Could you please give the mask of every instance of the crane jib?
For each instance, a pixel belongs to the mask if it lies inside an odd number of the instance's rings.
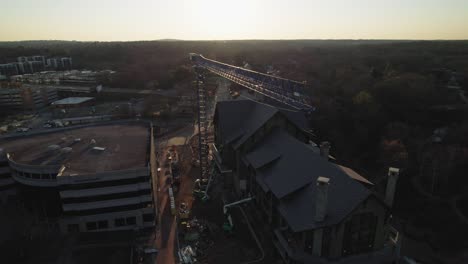
[[[302,110],[307,112],[311,112],[315,110],[311,103],[311,98],[304,92],[306,86],[305,82],[299,82],[279,77],[258,72],[228,64],[205,58],[202,55],[191,53],[190,57],[193,63],[200,67],[204,68],[211,72],[249,89],[287,105],[298,110]]]

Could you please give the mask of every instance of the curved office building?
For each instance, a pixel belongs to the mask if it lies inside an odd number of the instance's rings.
[[[16,196],[16,185],[14,180],[12,179],[6,153],[4,149],[0,147],[0,203],[6,203],[10,197],[15,196]]]
[[[0,182],[10,183],[18,192],[21,200],[34,212],[41,217],[47,217],[49,222],[56,218],[62,232],[78,232],[133,229],[153,226],[155,217],[152,189],[151,164],[155,164],[151,154],[154,150],[150,124],[143,122],[116,122],[103,125],[86,126],[11,138],[0,139]]]

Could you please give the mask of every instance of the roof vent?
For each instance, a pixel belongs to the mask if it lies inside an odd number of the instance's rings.
[[[105,149],[106,148],[100,147],[93,147],[93,150],[97,152],[103,152]]]
[[[324,159],[329,160],[330,151],[331,145],[328,141],[323,141],[325,142],[321,142],[320,147],[320,153],[321,155]]]
[[[61,148],[59,147],[61,146],[57,145],[53,144],[55,145],[49,145],[47,148],[48,151],[55,151]]]
[[[319,154],[320,154],[320,150],[317,144],[311,140],[309,140],[309,144],[308,142],[307,147],[311,149],[314,153]]]
[[[66,148],[62,148],[61,151],[63,153],[71,153],[73,149],[70,147],[64,147]]]
[[[0,160],[6,160],[6,153],[4,149],[2,148],[0,148]]]

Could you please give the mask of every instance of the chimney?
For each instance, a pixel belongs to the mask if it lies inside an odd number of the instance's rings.
[[[328,199],[328,187],[330,179],[325,177],[318,177],[317,182],[316,190],[315,205],[315,220],[316,222],[320,222],[324,220],[327,213]]]
[[[325,141],[320,143],[320,153],[322,157],[328,161],[330,152],[331,144],[327,141]]]
[[[2,148],[0,148],[0,161],[5,161],[7,160],[7,156],[5,150]]]
[[[388,176],[386,189],[385,196],[385,202],[388,206],[392,207],[393,205],[394,197],[396,189],[396,186],[399,175],[399,170],[398,168],[390,167],[388,171]]]

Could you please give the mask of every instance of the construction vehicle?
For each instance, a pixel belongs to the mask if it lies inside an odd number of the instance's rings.
[[[203,201],[207,201],[209,198],[209,196],[207,194],[207,186],[208,180],[206,179],[199,179],[195,180],[195,188],[193,191],[193,193],[195,196]]]
[[[230,207],[238,205],[244,203],[248,202],[254,199],[254,197],[248,197],[232,203],[227,204],[223,206],[223,212],[225,216],[225,222],[224,222],[222,227],[225,232],[227,232],[231,233],[234,227],[234,222],[233,224],[232,218],[228,210],[229,208]]]
[[[204,189],[206,189],[208,181],[207,179],[196,179],[195,182],[195,187],[201,190]]]
[[[195,258],[196,254],[194,250],[193,250],[191,246],[188,246],[181,248],[178,252],[180,263],[187,264],[191,264],[197,262]]]
[[[193,193],[196,197],[201,199],[203,201],[207,201],[209,198],[208,191],[212,182],[213,179],[216,175],[216,166],[214,162],[212,162],[210,166],[209,177],[208,179],[199,179],[195,180],[195,188],[193,192]]]
[[[182,202],[179,207],[179,218],[182,219],[188,219],[190,214],[190,210],[188,208],[187,204],[184,202]]]
[[[205,195],[204,191],[196,190],[195,189],[193,193],[196,198],[198,198],[204,202],[208,200],[207,196]]]

